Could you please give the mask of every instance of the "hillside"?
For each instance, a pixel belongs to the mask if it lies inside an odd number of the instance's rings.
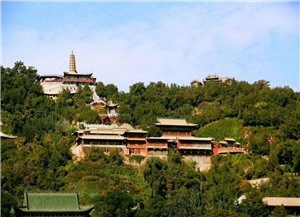
[[[45,96],[38,80],[37,71],[31,67],[27,67],[21,62],[17,62],[13,68],[1,68],[1,113],[2,131],[19,137],[15,139],[1,139],[1,163],[2,205],[1,216],[10,216],[9,209],[22,201],[24,191],[75,191],[79,193],[82,203],[95,206],[93,216],[250,216],[267,216],[271,213],[262,202],[264,196],[277,196],[300,197],[298,177],[300,169],[300,94],[287,87],[270,88],[267,81],[258,81],[252,84],[242,81],[234,81],[230,84],[212,83],[200,87],[180,86],[175,84],[167,85],[162,82],[151,82],[147,87],[142,83],[133,84],[128,94],[120,91],[112,84],[103,85],[100,81],[96,87],[97,95],[110,99],[119,104],[119,124],[126,122],[148,131],[150,136],[158,136],[161,132],[153,125],[158,117],[171,117],[184,118],[200,127],[193,132],[195,136],[214,137],[217,141],[227,137],[233,137],[243,145],[249,144],[249,155],[242,154],[222,156],[216,155],[212,156],[212,168],[204,174],[196,169],[194,162],[184,160],[177,150],[170,150],[166,159],[150,158],[135,168],[116,151],[106,155],[102,151],[91,149],[83,159],[74,163],[70,148],[76,139],[72,133],[76,130],[76,123],[83,121],[94,124],[102,123],[98,111],[86,105],[92,101],[92,93],[88,85],[80,86],[74,96],[67,90],[60,92],[57,102]],[[252,187],[247,180],[254,179],[269,176],[270,182],[258,188]],[[241,204],[235,203],[242,194],[248,198]]]
[[[215,138],[216,141],[220,141],[224,139],[225,137],[229,137],[233,138],[237,141],[243,141],[243,143],[247,137],[248,139],[249,135],[248,128],[243,126],[243,121],[236,118],[226,118],[221,120],[215,121],[204,126],[199,128],[198,130],[193,132],[195,136],[202,137],[211,137]]]

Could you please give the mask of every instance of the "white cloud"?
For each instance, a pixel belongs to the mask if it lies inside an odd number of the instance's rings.
[[[209,74],[218,74],[222,76],[233,76],[239,79],[247,80],[251,74],[255,80],[260,79],[257,71],[265,71],[267,48],[274,37],[279,40],[284,40],[298,37],[298,15],[293,8],[278,4],[258,4],[254,3],[222,4],[218,3],[207,5],[195,4],[166,8],[153,12],[153,17],[151,21],[133,19],[124,26],[98,29],[91,24],[80,24],[76,26],[60,26],[56,29],[50,29],[44,32],[34,29],[10,29],[6,34],[4,50],[4,66],[12,66],[13,62],[21,59],[28,65],[34,65],[41,74],[60,74],[68,69],[69,54],[73,49],[76,56],[77,70],[82,73],[89,72],[94,72],[94,76],[105,83],[114,83],[122,90],[128,90],[129,86],[136,82],[162,81],[168,83],[173,83],[189,85],[190,81],[194,79],[200,80]],[[266,74],[266,79],[271,79]],[[243,73],[248,73],[246,77]]]

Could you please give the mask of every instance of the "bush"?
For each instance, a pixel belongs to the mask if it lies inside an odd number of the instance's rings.
[[[130,162],[134,162],[134,161],[140,164],[143,159],[144,161],[145,157],[146,156],[132,155],[130,157],[129,155],[129,160]]]

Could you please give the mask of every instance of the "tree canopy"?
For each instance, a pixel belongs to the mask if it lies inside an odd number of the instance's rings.
[[[244,81],[233,81],[229,84],[208,82],[204,87],[181,86],[174,84],[168,85],[162,82],[152,82],[146,86],[141,82],[131,85],[127,94],[121,91],[113,84],[97,83],[96,92],[100,97],[111,99],[119,104],[118,112],[120,119],[119,124],[126,122],[148,131],[150,136],[161,136],[160,130],[154,125],[157,117],[171,117],[184,118],[198,126],[192,135],[211,137],[221,140],[225,137],[232,137],[239,141],[249,149],[249,153],[223,156],[214,154],[211,158],[211,166],[208,171],[200,172],[196,167],[194,162],[185,160],[177,150],[170,149],[167,158],[150,158],[138,161],[134,167],[129,159],[115,150],[105,155],[102,150],[89,149],[84,158],[75,160],[69,148],[74,144],[76,124],[82,121],[95,124],[101,122],[101,112],[89,106],[92,101],[92,92],[88,85],[78,87],[77,91],[74,95],[68,90],[63,90],[56,101],[44,96],[35,67],[27,67],[21,62],[17,62],[13,68],[5,68],[1,65],[1,132],[19,136],[14,140],[1,139],[1,216],[13,216],[10,209],[22,201],[24,191],[74,191],[79,192],[81,203],[85,205],[95,205],[93,216],[265,216],[273,215],[278,217],[289,213],[282,206],[270,211],[262,201],[264,196],[300,197],[299,185],[300,155],[299,137],[300,133],[300,111],[299,92],[295,92],[289,87],[270,88],[269,82],[261,80],[251,84]],[[251,185],[248,180],[266,177],[270,180],[257,187]],[[240,204],[237,200],[242,196],[246,197]]]

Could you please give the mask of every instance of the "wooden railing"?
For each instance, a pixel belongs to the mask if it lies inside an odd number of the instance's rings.
[[[222,153],[229,153],[227,152],[236,153],[244,153],[244,148],[234,147],[224,147],[220,148],[214,148],[214,149],[213,153],[217,154],[217,153],[221,154]]]

